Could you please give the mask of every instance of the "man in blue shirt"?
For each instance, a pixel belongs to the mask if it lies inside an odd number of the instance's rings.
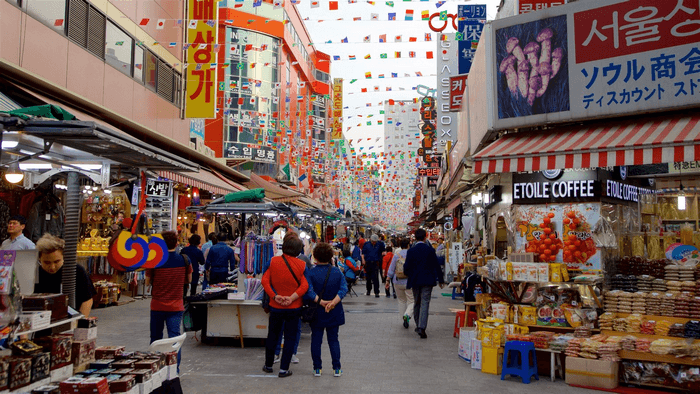
[[[381,266],[382,254],[385,250],[385,246],[383,242],[379,241],[379,237],[375,234],[370,237],[370,242],[365,242],[365,243],[362,249],[362,260],[365,267],[366,277],[367,296],[369,296],[373,286],[376,299],[379,297],[379,270]]]
[[[414,320],[416,324],[416,331],[421,338],[427,338],[426,329],[429,311],[429,305],[433,288],[438,281],[442,289],[444,286],[444,278],[440,268],[435,250],[425,242],[426,234],[426,230],[418,228],[415,233],[416,242],[414,246],[408,250],[404,265],[404,272],[408,278],[406,286],[407,289],[412,289],[414,297]]]
[[[235,257],[233,249],[224,243],[218,243],[218,237],[209,237],[213,244],[213,246],[209,249],[205,265],[205,269],[209,277],[208,281],[209,285],[225,282],[228,275],[229,270],[234,270],[236,263]]]
[[[7,232],[10,237],[4,241],[0,247],[0,250],[34,250],[36,245],[23,234],[26,224],[26,219],[20,215],[16,215],[11,217],[8,223],[8,227]]]
[[[192,280],[190,283],[190,295],[193,296],[196,294],[199,280],[200,266],[205,264],[204,256],[202,252],[198,247],[201,241],[201,237],[195,233],[189,239],[189,245],[181,250],[181,254],[187,255],[192,265],[193,272],[192,275]]]

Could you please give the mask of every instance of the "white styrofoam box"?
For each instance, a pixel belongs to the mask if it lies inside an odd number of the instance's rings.
[[[54,383],[57,382],[61,382],[73,376],[73,364],[54,370],[50,372],[50,382]]]
[[[482,345],[480,340],[476,339],[472,339],[471,345],[472,349],[471,366],[473,369],[477,369],[481,370],[482,362]]]
[[[459,357],[469,362],[471,361],[471,340],[475,338],[475,329],[472,327],[464,327],[460,329],[458,353]]]
[[[85,341],[95,339],[97,338],[97,327],[94,327],[90,328],[76,328],[74,331],[74,341]]]
[[[162,369],[152,375],[152,384],[154,389],[159,388],[162,384],[164,377],[163,373],[166,370]]]
[[[30,326],[30,330],[36,330],[44,328],[50,325],[51,321],[51,311],[25,311],[20,314],[20,321],[23,322],[28,321]]]

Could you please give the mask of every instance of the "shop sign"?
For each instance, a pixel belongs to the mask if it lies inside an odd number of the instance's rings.
[[[218,42],[217,36],[218,0],[188,0],[188,12],[187,45],[186,88],[185,109],[187,118],[214,118],[216,104],[217,54],[214,47]]]
[[[258,162],[276,164],[277,162],[277,152],[274,148],[256,145],[233,142],[227,142],[225,145],[224,154],[225,158],[236,159],[243,159]]]
[[[418,168],[418,176],[423,177],[439,177],[441,174],[441,168],[437,167],[420,167],[422,168]]]
[[[537,11],[549,8],[556,6],[565,4],[567,0],[519,0],[518,5],[518,13],[522,14],[530,12]]]
[[[439,178],[435,177],[429,177],[428,180],[428,187],[437,187],[438,181]]]
[[[558,178],[554,180],[546,178],[542,172],[513,174],[513,204],[536,203],[574,202],[589,201],[594,201],[600,198],[601,194],[597,179],[597,173],[594,169],[587,171],[575,171],[565,172]]]
[[[639,187],[608,179],[606,181],[605,196],[625,201],[638,202],[640,195],[654,193],[654,190]]]
[[[468,75],[458,75],[460,76],[450,77],[450,111],[454,112],[458,112],[461,110],[464,93],[466,88],[467,84]]]
[[[693,173],[700,173],[700,161],[687,161],[685,162],[680,162],[668,163],[668,174],[677,174],[679,175]]]
[[[486,5],[459,5],[458,10],[459,22],[456,36],[459,60],[458,71],[459,74],[468,74],[472,65],[477,46],[484,28],[486,20]]]
[[[146,196],[153,197],[165,198],[169,198],[171,194],[171,181],[163,181],[152,179],[147,179],[146,190]]]
[[[490,67],[493,80],[492,130],[496,130],[633,114],[665,111],[671,108],[700,106],[700,89],[697,82],[700,35],[700,7],[689,7],[684,1],[638,0],[634,1],[600,0],[565,4],[540,12],[534,12],[493,21],[491,53],[493,61]]]
[[[334,78],[333,83],[333,122],[331,139],[343,139],[343,135],[342,131],[343,125],[343,78]]]
[[[421,131],[423,135],[420,148],[418,149],[417,153],[423,160],[424,164],[432,164],[435,160],[435,152],[434,145],[436,137],[436,127],[435,125],[437,114],[435,110],[435,98],[426,96],[421,99],[421,118],[423,122],[421,126]]]
[[[455,33],[444,34],[446,40],[437,40],[437,52],[440,56],[437,62],[438,88],[437,102],[436,141],[437,152],[440,153],[445,150],[448,141],[452,141],[453,146],[456,140],[458,130],[457,125],[458,118],[457,114],[450,112],[450,77],[460,74],[458,67],[457,43],[455,40]]]
[[[500,185],[494,185],[488,190],[489,198],[489,204],[485,206],[485,208],[489,208],[498,203],[502,201],[502,186]]]

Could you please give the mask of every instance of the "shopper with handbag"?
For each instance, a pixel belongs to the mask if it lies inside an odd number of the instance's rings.
[[[335,377],[340,377],[342,373],[340,359],[340,346],[338,338],[339,327],[345,323],[344,313],[341,301],[347,293],[348,289],[345,277],[338,267],[333,267],[330,263],[333,257],[333,250],[330,244],[324,243],[318,243],[315,248],[313,254],[317,264],[314,268],[308,271],[309,290],[305,298],[312,303],[310,308],[316,308],[315,316],[310,323],[312,331],[311,340],[311,351],[313,363],[313,376],[321,376],[322,365],[321,354],[321,347],[325,330],[332,359],[332,365]]]
[[[282,248],[283,255],[271,258],[269,267],[263,275],[262,284],[266,293],[270,297],[269,304],[269,313],[268,335],[266,343],[266,354],[263,372],[272,373],[276,346],[284,325],[284,343],[293,344],[296,340],[299,328],[299,322],[302,304],[302,298],[307,292],[309,285],[304,274],[307,265],[297,257],[303,249],[303,242],[297,237],[285,237]],[[283,350],[278,377],[287,377],[293,375],[289,368],[295,346],[285,346]]]

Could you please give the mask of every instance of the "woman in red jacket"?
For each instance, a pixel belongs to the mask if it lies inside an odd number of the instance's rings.
[[[385,283],[391,262],[393,258],[393,249],[391,246],[387,246],[384,253],[382,264],[381,277],[382,275],[382,282]],[[396,292],[393,288],[393,283],[390,284],[385,286],[386,292],[386,297],[389,298],[391,297],[391,293],[390,286],[393,290],[393,295],[396,299]]]
[[[263,371],[267,373],[273,373],[274,354],[284,324],[284,337],[285,343],[295,343],[299,327],[300,311],[302,304],[302,298],[309,288],[304,272],[306,268],[306,263],[296,257],[303,251],[303,243],[298,237],[286,236],[282,247],[283,255],[271,258],[270,266],[263,275],[262,284],[270,299],[270,312],[266,345],[266,356]],[[294,346],[285,346],[283,350],[280,365],[279,377],[285,377],[293,375],[289,367],[294,350]]]

